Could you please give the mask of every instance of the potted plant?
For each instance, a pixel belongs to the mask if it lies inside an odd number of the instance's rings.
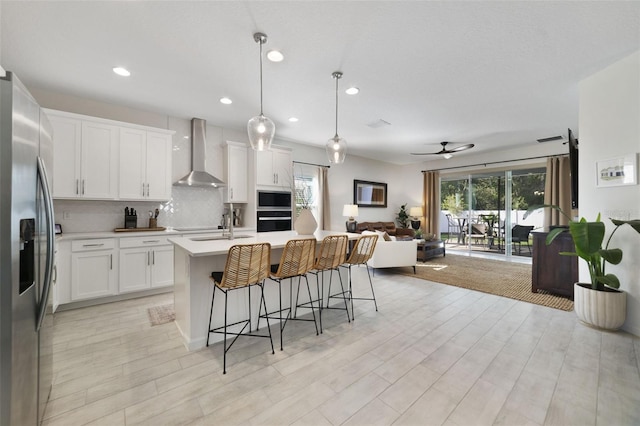
[[[609,247],[613,236],[622,225],[629,224],[636,232],[640,233],[640,219],[624,221],[610,218],[614,228],[603,247],[606,229],[599,213],[595,221],[590,222],[583,218],[578,221],[573,220],[556,205],[544,205],[530,208],[525,216],[537,209],[547,207],[555,209],[569,219],[569,231],[575,244],[575,252],[561,252],[562,255],[578,256],[586,262],[589,270],[591,283],[574,283],[574,308],[579,319],[586,323],[600,328],[614,330],[622,326],[626,317],[626,292],[619,290],[620,282],[615,274],[606,272],[606,264],[618,265],[622,260],[623,254],[622,249]],[[546,243],[550,244],[560,233],[567,232],[567,228],[554,228],[547,234]]]
[[[407,213],[406,206],[408,204],[404,203],[406,204],[401,205],[400,209],[397,215],[396,220],[398,224],[401,228],[408,228],[409,216],[408,211]]]

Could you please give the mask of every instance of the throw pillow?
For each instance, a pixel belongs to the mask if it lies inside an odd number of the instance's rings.
[[[391,241],[391,239],[387,232],[383,231],[380,231],[376,230],[375,233],[379,236],[378,241],[382,240],[381,239],[385,241]]]

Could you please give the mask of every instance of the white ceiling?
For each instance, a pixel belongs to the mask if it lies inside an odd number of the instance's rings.
[[[264,62],[264,113],[276,123],[276,137],[321,146],[335,134],[335,82],[331,72],[341,70],[338,133],[348,141],[349,153],[401,164],[423,161],[432,157],[409,156],[409,152],[437,152],[443,140],[477,145],[459,156],[510,146],[536,144],[535,139],[566,134],[566,128],[578,128],[578,81],[640,48],[640,2],[556,2],[298,1],[26,2],[2,1],[0,5],[1,27],[1,65],[14,72],[29,86],[179,117],[201,117],[215,125],[243,129],[249,118],[259,113],[259,47],[251,35],[260,30],[269,36],[263,50],[280,49],[286,57],[282,63]],[[121,65],[133,72],[130,78],[117,77],[111,69]],[[354,84],[362,91],[356,96],[345,95],[343,90]],[[392,125],[376,129],[366,125],[381,119]],[[234,102],[226,107],[217,101],[226,95]],[[289,116],[299,117],[299,123],[288,123]]]

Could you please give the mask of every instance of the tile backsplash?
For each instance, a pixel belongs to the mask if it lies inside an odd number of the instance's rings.
[[[138,215],[138,228],[148,227],[148,212],[159,208],[158,226],[179,228],[190,227],[216,227],[221,224],[224,207],[222,200],[222,193],[220,189],[207,188],[173,187],[171,200],[162,203],[156,202],[134,201],[99,201],[77,200],[54,200],[55,222],[61,225],[64,233],[79,232],[95,232],[112,231],[116,228],[124,228],[124,207],[135,208]]]

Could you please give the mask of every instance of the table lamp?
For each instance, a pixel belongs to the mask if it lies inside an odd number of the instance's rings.
[[[410,216],[412,217],[411,222],[411,226],[414,230],[418,230],[420,227],[421,223],[420,219],[422,216],[422,207],[417,206],[415,207],[411,207],[409,213]]]
[[[358,206],[353,204],[351,205],[347,204],[343,206],[343,211],[342,215],[349,218],[347,222],[346,221],[346,226],[347,232],[356,232],[356,227],[357,223],[354,218],[358,216]]]

